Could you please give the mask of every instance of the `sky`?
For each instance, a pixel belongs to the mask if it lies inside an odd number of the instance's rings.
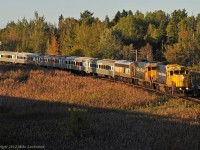
[[[181,10],[185,8],[189,16],[193,15],[196,16],[200,11],[200,0],[0,0],[0,28],[4,28],[8,22],[21,20],[25,17],[28,21],[29,20],[34,18],[34,12],[37,11],[40,16],[44,16],[46,21],[51,23],[57,26],[59,16],[62,14],[64,18],[73,17],[79,20],[80,14],[86,10],[90,10],[89,11],[94,13],[93,17],[97,17],[101,20],[105,20],[104,19],[106,15],[112,20],[117,12],[118,11],[122,11],[123,9],[127,11],[131,9],[134,14],[138,10],[145,14],[147,12],[151,11],[162,10],[170,15],[174,10],[181,9]]]

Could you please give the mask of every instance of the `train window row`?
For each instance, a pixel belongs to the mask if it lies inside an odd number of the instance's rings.
[[[21,56],[17,56],[17,59],[24,59],[25,61],[26,57]]]
[[[11,58],[9,59],[16,58],[12,55],[0,55],[1,58]],[[22,56],[17,56],[16,59],[24,59],[25,61],[26,57]]]
[[[129,74],[130,73],[130,69],[125,67],[115,67],[115,72],[117,72]]]
[[[158,70],[157,69],[156,67],[148,67],[148,71],[154,70]]]
[[[83,66],[83,63],[81,62],[76,62],[76,66]]]
[[[190,72],[183,70],[177,70],[173,71],[170,71],[170,76],[173,76],[175,73],[175,75],[179,75],[188,74]]]
[[[113,70],[113,67],[112,67],[108,65],[102,65],[98,64],[100,65],[96,64],[91,64],[89,65],[91,69],[92,68],[102,69],[109,70]]]
[[[33,61],[33,57],[27,57],[27,60]]]
[[[57,59],[52,59],[52,63],[59,63],[61,62]]]
[[[82,66],[83,66],[83,63],[81,62],[68,61],[65,61],[65,64],[71,65]]]
[[[39,58],[39,61],[42,62],[56,63],[60,63],[61,62],[57,59],[51,59]],[[33,58],[29,57],[28,60],[37,60],[37,58]]]
[[[65,61],[65,64],[71,65],[75,65],[75,62],[73,61]]]
[[[13,58],[12,55],[1,55],[1,58]]]
[[[176,70],[175,69],[174,74],[188,74],[188,71],[186,70]]]

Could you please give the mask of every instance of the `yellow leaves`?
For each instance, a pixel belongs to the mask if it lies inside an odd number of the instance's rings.
[[[177,43],[176,44],[167,46],[166,48],[166,52],[164,53],[165,59],[166,57],[168,61],[172,63],[176,63],[177,59],[177,57],[182,48],[181,45],[182,44]]]
[[[57,50],[59,50],[57,41],[55,36],[53,36],[51,40],[50,48],[48,50],[48,54],[53,55],[58,55],[59,53],[59,51]]]

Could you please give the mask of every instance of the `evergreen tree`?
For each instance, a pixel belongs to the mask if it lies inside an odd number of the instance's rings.
[[[178,28],[176,23],[172,20],[171,20],[168,25],[166,29],[166,34],[167,32],[166,36],[167,34],[167,44],[171,45],[176,43],[178,40]]]
[[[133,13],[130,9],[127,13],[129,17],[130,16],[134,14]]]
[[[74,47],[77,43],[76,39],[77,33],[77,28],[79,24],[77,20],[73,18],[66,18],[63,22],[63,26],[61,30],[59,31],[63,31],[60,34],[59,40],[60,48],[60,49],[62,53],[62,55],[70,55],[72,52]]]
[[[87,24],[88,25],[92,25],[93,21],[94,23],[94,19],[93,14],[95,14],[87,10],[84,11],[84,12],[80,14],[80,22],[83,23]]]
[[[171,15],[171,20],[175,22],[177,24],[183,19],[187,17],[187,13],[185,9],[181,10],[180,9],[178,10],[174,10]]]
[[[121,12],[120,18],[122,18],[127,17],[128,13],[123,9],[122,14]]]
[[[110,20],[108,16],[106,16],[104,22],[107,28],[110,28],[112,26]]]
[[[117,11],[117,12],[113,20],[115,25],[116,24],[119,22],[119,21],[121,17],[121,15],[120,11]]]

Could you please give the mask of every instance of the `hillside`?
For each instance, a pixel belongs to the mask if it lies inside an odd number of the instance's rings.
[[[85,76],[81,76],[62,70],[57,70],[49,68],[42,68],[35,66],[20,66],[0,64],[0,145],[5,145],[40,146],[46,149],[140,149],[199,149],[200,137],[199,131],[200,123],[200,105],[189,102],[186,102],[180,99],[171,99],[165,96],[159,96],[141,89],[122,84]]]

